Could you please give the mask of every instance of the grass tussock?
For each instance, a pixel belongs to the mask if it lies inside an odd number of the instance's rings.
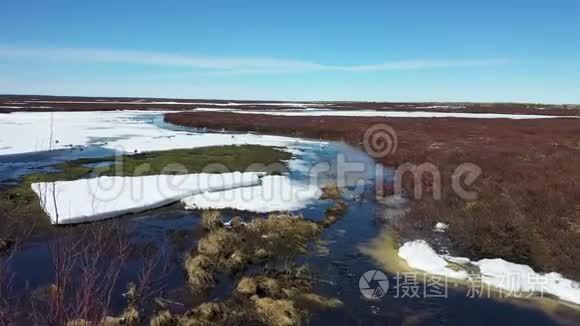
[[[123,314],[123,321],[122,325],[126,325],[133,326],[139,325],[140,319],[140,314],[138,310],[134,307],[128,307]]]
[[[255,280],[257,285],[256,289],[256,293],[259,295],[277,298],[281,296],[283,288],[282,287],[279,280],[271,277],[261,275],[256,277]]]
[[[296,302],[299,307],[316,307],[321,310],[332,309],[337,309],[343,307],[343,302],[335,298],[327,298],[317,294],[313,293],[304,293],[296,297]]]
[[[183,316],[179,317],[179,325],[196,326],[228,325],[233,325],[236,324],[229,321],[233,320],[232,316],[233,312],[223,303],[213,302],[205,302],[185,313]],[[243,320],[246,318],[238,318]]]
[[[199,240],[197,249],[199,253],[211,257],[228,257],[232,254],[235,249],[234,245],[235,245],[239,242],[239,238],[233,233],[223,228],[219,228],[221,229],[216,229],[208,233],[204,237]]]
[[[66,323],[66,326],[90,326],[91,324],[90,322],[82,319],[76,319],[78,320],[73,320]]]
[[[257,218],[246,225],[230,229],[222,227],[210,229],[199,241],[197,245],[197,250],[186,258],[185,263],[189,284],[194,292],[199,292],[213,286],[215,278],[214,272],[225,271],[234,272],[242,270],[248,265],[254,263],[265,263],[273,267],[287,265],[290,260],[298,255],[307,253],[308,244],[315,239],[321,230],[320,226],[316,223],[299,216],[281,215],[271,215],[267,218]]]
[[[326,228],[327,227],[331,226],[333,224],[340,218],[345,214],[348,208],[348,204],[343,200],[337,200],[333,206],[326,209],[325,213],[325,217],[321,222],[321,226]]]
[[[247,277],[243,277],[239,282],[236,288],[237,292],[243,295],[252,295],[256,293],[257,289],[257,283],[255,279]]]
[[[206,302],[192,309],[180,318],[180,325],[242,325],[246,324],[275,326],[282,325],[302,325],[306,323],[311,313],[319,310],[341,308],[343,303],[336,299],[326,298],[313,293],[313,282],[310,276],[304,274],[303,269],[294,267],[283,272],[266,271],[253,276],[245,276],[240,279],[231,296],[222,302]]]
[[[230,274],[241,271],[251,264],[262,264],[270,270],[286,270],[291,268],[293,259],[298,256],[309,252],[309,245],[313,243],[323,229],[318,223],[307,220],[303,217],[280,214],[273,214],[265,218],[257,218],[250,222],[237,228],[226,228],[222,225],[218,228],[209,229],[205,235],[199,240],[196,250],[187,256],[184,263],[190,288],[195,293],[202,293],[215,285],[217,274],[225,271]],[[242,279],[236,292],[250,296],[257,293],[265,294],[270,297],[278,297],[282,289],[277,280],[265,277],[260,277],[253,279]],[[290,288],[285,291],[297,290],[294,288]]]
[[[175,326],[179,325],[179,320],[171,314],[171,312],[167,310],[163,310],[159,312],[158,312],[151,318],[150,323],[151,326]]]
[[[211,258],[202,254],[198,254],[200,255],[188,256],[186,259],[184,264],[186,269],[188,282],[191,288],[195,292],[200,292],[208,288],[212,288],[215,283],[214,272],[216,267],[213,262]]]
[[[285,215],[272,215],[265,219],[257,219],[248,225],[245,232],[247,240],[254,239],[253,243],[249,253],[253,253],[260,249],[266,250],[266,256],[273,257],[292,257],[298,254],[306,253],[306,245],[317,236],[321,230],[317,224],[302,217],[298,217]]]
[[[141,321],[139,311],[133,307],[128,307],[123,313],[120,317],[116,317],[108,316],[98,322],[93,322],[82,319],[77,319],[66,322],[66,326],[91,326],[95,325],[112,326],[136,326],[141,324]]]
[[[322,193],[320,197],[320,199],[324,200],[329,199],[338,199],[342,198],[342,192],[340,188],[337,184],[331,184],[322,188]]]
[[[335,216],[343,216],[346,212],[348,208],[348,204],[343,200],[339,200],[334,203],[336,204],[326,210],[325,213],[326,216],[334,215]]]
[[[293,302],[288,300],[277,300],[269,298],[261,298],[256,300],[256,312],[260,320],[267,325],[272,325],[289,326],[300,325],[301,316],[300,315],[295,307]]]
[[[202,214],[202,227],[207,230],[213,230],[222,227],[223,225],[221,218],[221,214],[219,211],[215,210],[204,210]]]

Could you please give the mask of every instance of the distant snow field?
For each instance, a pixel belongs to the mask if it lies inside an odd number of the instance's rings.
[[[0,106],[0,109],[49,109],[53,108],[49,106],[25,106],[27,107],[19,106]]]
[[[418,106],[414,108],[423,109],[463,109],[466,107],[464,106],[458,106],[440,105],[433,105],[429,106]]]
[[[228,207],[257,212],[297,210],[304,207],[319,197],[320,190],[282,176],[270,176],[260,179],[261,173],[238,173],[214,174],[164,175],[137,177],[105,177],[48,183],[33,183],[32,188],[39,198],[43,208],[54,224],[80,223],[99,220],[155,208],[187,198],[184,202],[188,207],[211,208],[223,208]],[[248,144],[277,147],[295,155],[288,163],[290,167],[299,166],[307,147],[323,143],[288,137],[247,134],[203,133],[184,130],[174,130],[161,127],[163,111],[108,111],[100,112],[22,112],[0,115],[0,155],[16,154],[59,149],[77,150],[83,146],[94,145],[126,154],[200,147]],[[223,201],[231,196],[232,201]]]
[[[144,101],[140,100],[134,101],[110,101],[106,100],[84,101],[61,101],[39,100],[30,100],[24,102],[29,103],[40,103],[63,104],[106,104],[129,105],[141,105],[145,104],[149,105],[202,105],[225,106],[279,106],[294,107],[317,106],[323,106],[329,104],[319,103],[310,103],[288,102],[230,102],[226,103],[216,102],[188,102],[166,101]]]
[[[275,146],[290,149],[306,143],[314,143],[308,141],[289,137],[243,134],[209,133],[200,133],[165,129],[153,123],[155,121],[162,121],[162,115],[168,111],[92,111],[88,112],[18,112],[0,115],[0,155],[15,154],[61,149],[74,148],[81,146],[94,145],[124,153],[129,153],[228,145],[254,145]]]
[[[537,273],[528,265],[516,264],[500,259],[484,259],[477,261],[472,261],[468,258],[443,255],[438,254],[423,240],[416,240],[404,243],[399,249],[398,255],[405,260],[410,267],[427,273],[444,276],[454,279],[468,280],[473,279],[480,279],[484,284],[516,294],[537,293],[546,295],[550,294],[570,303],[580,304],[580,283],[565,278],[560,274],[554,272],[545,274]],[[471,274],[457,266],[466,266],[470,265],[480,270],[478,274]],[[450,263],[456,264],[452,269]]]
[[[333,117],[381,117],[404,118],[459,118],[482,119],[536,119],[559,118],[578,118],[575,116],[555,116],[543,115],[521,114],[482,113],[450,112],[416,111],[399,111],[383,110],[381,111],[373,110],[295,110],[291,111],[287,110],[280,110],[276,111],[268,110],[230,110],[227,111],[242,114],[259,114],[277,116],[285,116],[294,117],[298,116]],[[208,108],[198,108],[199,111],[208,110]],[[215,109],[212,111],[220,111],[220,109]]]

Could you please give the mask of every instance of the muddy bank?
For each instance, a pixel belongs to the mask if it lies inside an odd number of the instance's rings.
[[[580,279],[580,233],[580,215],[577,207],[580,202],[580,185],[574,181],[580,178],[580,171],[576,168],[580,162],[580,122],[565,119],[520,121],[465,119],[377,118],[319,117],[281,117],[261,115],[243,116],[233,113],[199,112],[166,113],[165,121],[186,126],[247,131],[344,141],[364,149],[365,132],[377,124],[389,124],[396,132],[398,141],[396,151],[376,159],[385,165],[397,168],[407,162],[415,164],[433,163],[441,175],[441,201],[429,195],[433,190],[434,180],[428,173],[420,181],[426,195],[410,203],[410,213],[393,227],[403,235],[423,230],[431,230],[438,221],[449,225],[448,234],[452,243],[452,249],[456,254],[476,259],[500,257],[513,262],[527,264],[539,271],[558,271],[573,279]],[[469,189],[477,192],[477,198],[468,202],[459,198],[452,189],[452,176],[456,168],[463,163],[473,163],[481,168],[482,174]],[[413,178],[405,177],[403,183],[406,189],[413,189]]]

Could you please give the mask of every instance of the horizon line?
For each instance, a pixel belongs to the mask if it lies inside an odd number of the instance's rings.
[[[102,99],[134,99],[157,100],[192,100],[215,101],[252,102],[277,102],[300,103],[361,103],[410,104],[438,104],[436,103],[445,104],[537,104],[557,106],[571,105],[572,106],[580,106],[580,103],[555,103],[524,101],[484,101],[462,100],[451,100],[409,101],[385,100],[297,100],[263,99],[255,99],[247,98],[243,99],[237,98],[209,98],[199,97],[195,98],[187,97],[155,97],[133,96],[106,96],[72,95],[38,94],[23,93],[17,94],[8,94],[0,93],[0,97],[7,97],[14,96],[29,97],[33,96],[44,97],[77,98]]]

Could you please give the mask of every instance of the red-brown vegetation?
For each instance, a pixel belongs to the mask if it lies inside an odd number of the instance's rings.
[[[455,253],[475,258],[501,257],[511,261],[529,264],[540,271],[557,271],[576,279],[580,278],[580,184],[580,121],[573,119],[510,120],[460,119],[316,117],[284,117],[207,112],[166,113],[166,121],[187,126],[246,131],[343,141],[362,148],[365,131],[375,124],[382,123],[392,126],[398,135],[398,147],[396,152],[378,159],[381,163],[395,168],[407,162],[416,164],[431,163],[438,167],[442,177],[442,200],[435,200],[427,194],[419,200],[412,201],[410,214],[396,226],[403,236],[419,230],[431,229],[435,223],[441,221],[449,224],[448,233],[454,245]],[[456,196],[451,186],[451,177],[456,167],[464,163],[478,164],[483,173],[470,188],[479,194],[476,200],[466,201]],[[429,188],[432,179],[423,179],[424,185]],[[405,179],[405,186],[410,187],[409,180]]]

